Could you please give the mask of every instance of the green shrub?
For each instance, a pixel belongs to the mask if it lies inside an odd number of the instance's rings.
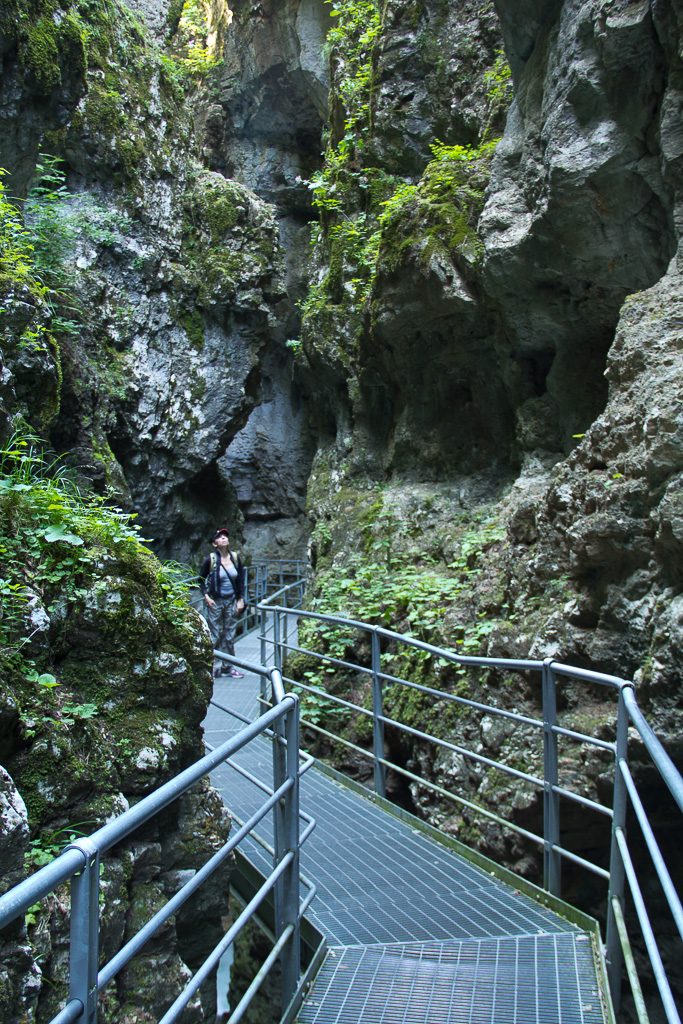
[[[2,601],[0,620],[0,663],[11,664],[25,674],[34,668],[31,660],[24,662],[22,653],[31,638],[26,631],[26,611],[31,594],[37,594],[47,606],[54,598],[67,605],[83,600],[93,577],[97,576],[103,555],[108,554],[125,563],[135,562],[159,600],[159,607],[170,622],[182,622],[188,607],[188,572],[172,563],[166,568],[152,557],[133,521],[136,516],[109,505],[101,496],[82,493],[70,479],[59,459],[46,453],[39,438],[29,434],[13,436],[0,454],[0,594]]]

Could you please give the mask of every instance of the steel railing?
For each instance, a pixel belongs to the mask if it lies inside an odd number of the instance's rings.
[[[625,831],[629,808],[637,822],[679,935],[683,940],[683,913],[678,895],[639,794],[629,764],[629,728],[634,730],[679,809],[683,811],[683,780],[639,710],[632,682],[551,661],[483,658],[457,654],[384,628],[346,618],[301,610],[305,582],[302,577],[273,590],[288,570],[253,575],[254,594],[265,594],[260,603],[262,665],[257,666],[217,652],[216,657],[258,674],[261,679],[261,717],[242,731],[90,837],[79,839],[53,862],[0,898],[0,929],[63,883],[72,882],[69,996],[65,1006],[49,1024],[95,1023],[98,995],[173,913],[220,867],[245,836],[252,835],[273,857],[273,871],[161,1020],[161,1024],[174,1022],[241,930],[271,892],[275,895],[275,946],[229,1019],[234,1024],[242,1018],[261,983],[279,958],[282,964],[284,1017],[289,1018],[301,991],[300,921],[315,892],[311,882],[299,873],[299,848],[316,824],[299,808],[299,778],[313,763],[298,750],[299,706],[296,697],[285,692],[285,682],[302,692],[372,719],[373,747],[372,752],[311,722],[302,721],[309,728],[373,760],[375,791],[384,797],[388,769],[540,845],[544,859],[544,885],[548,891],[561,896],[561,862],[565,858],[607,881],[606,959],[612,999],[618,1005],[624,964],[640,1022],[648,1021],[625,914],[625,894],[629,891],[668,1023],[681,1024]],[[195,876],[105,965],[98,969],[99,865],[101,855],[167,806],[223,762],[257,785],[267,799]],[[389,727],[527,783],[543,794],[543,835],[537,834],[387,759],[384,732]],[[472,711],[500,717],[537,732],[542,739],[543,773],[534,774],[387,716],[384,712],[385,691],[392,686],[403,687]],[[542,719],[407,680],[384,670],[388,656],[402,645],[449,664],[539,676]],[[559,724],[556,691],[560,683],[596,684],[616,696],[615,741],[587,735]],[[560,784],[559,740],[587,744],[609,756],[614,766],[612,807],[604,805]],[[561,846],[561,800],[569,800],[608,819],[612,836],[608,870]],[[372,689],[372,710],[281,673],[292,653],[318,659],[322,664],[369,676]],[[302,619],[327,631],[338,627],[370,640],[368,666],[298,643],[298,624]],[[273,737],[273,788],[268,787],[232,760],[233,755],[262,733]],[[274,843],[271,848],[254,830],[269,812],[273,812]],[[272,649],[275,668],[265,668],[267,649]],[[299,896],[299,879],[310,889],[302,903]]]
[[[299,702],[297,696],[286,693],[278,670],[241,662],[234,662],[269,679],[274,705],[254,722],[247,722],[241,731],[92,835],[74,841],[52,862],[0,897],[0,929],[25,914],[27,910],[65,882],[71,883],[71,899],[68,995],[64,1007],[48,1024],[95,1023],[99,995],[173,914],[219,869],[245,836],[254,836],[257,825],[272,813],[273,823],[272,871],[161,1019],[160,1024],[176,1022],[203,982],[214,972],[223,955],[272,892],[275,909],[275,943],[257,975],[229,1018],[230,1024],[240,1022],[257,991],[276,961],[280,959],[283,1012],[296,1003],[301,984],[300,921],[314,893],[312,889],[300,906],[299,887],[299,850],[315,824],[308,816],[305,830],[300,833],[299,778],[310,765],[310,757],[300,764],[299,739]],[[101,857],[223,763],[253,780],[265,797],[260,807],[196,873],[105,965],[99,966],[99,882]],[[273,787],[250,776],[233,759],[234,755],[263,734],[272,737],[273,765]]]
[[[297,585],[305,578],[305,563],[300,559],[280,559],[257,562],[245,567],[245,581],[246,609],[240,620],[239,629],[242,636],[255,628],[259,621],[258,605],[289,584]]]
[[[630,895],[668,1024],[680,1024],[680,1019],[646,905],[626,831],[627,813],[634,816],[679,936],[683,941],[683,912],[680,899],[640,797],[629,764],[629,730],[633,730],[679,810],[683,811],[683,779],[639,709],[632,681],[547,660],[502,659],[460,655],[388,629],[348,618],[302,610],[303,578],[283,587],[260,603],[262,661],[267,662],[266,650],[272,649],[272,660],[283,674],[290,656],[303,655],[329,668],[368,676],[372,691],[372,709],[285,674],[284,683],[304,695],[303,726],[372,760],[375,792],[385,798],[388,770],[509,830],[540,847],[543,852],[543,886],[548,892],[561,897],[561,862],[566,859],[600,878],[607,886],[605,946],[608,979],[614,1006],[619,1007],[624,967],[640,1023],[649,1021],[626,920],[626,893]],[[534,788],[542,795],[543,833],[538,834],[502,817],[494,811],[417,774],[387,759],[385,730],[395,730],[459,756],[486,769],[494,769]],[[472,712],[504,719],[540,735],[543,772],[532,773],[387,716],[383,708],[388,687],[402,687]],[[518,673],[538,679],[542,716],[525,715],[394,675],[384,668],[397,649],[420,651],[442,664]],[[560,724],[557,707],[557,689],[563,683],[597,686],[615,696],[614,740],[588,735]],[[608,756],[612,766],[613,797],[611,807],[561,783],[559,741],[583,744]],[[561,801],[569,801],[605,819],[611,827],[611,846],[607,869],[569,850],[561,842]],[[369,750],[305,717],[305,695],[372,720],[373,750]],[[348,641],[342,657],[325,652],[325,641],[332,629],[348,631],[348,635],[369,641],[369,664],[347,660],[346,651],[358,645]],[[307,647],[298,642],[298,625],[307,623]],[[317,631],[320,642],[316,650],[308,639]]]

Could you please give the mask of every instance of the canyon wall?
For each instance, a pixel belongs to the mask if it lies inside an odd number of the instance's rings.
[[[679,0],[336,0],[207,3],[205,29],[183,27],[178,5],[139,0],[132,11],[103,2],[11,0],[0,13],[0,158],[7,257],[0,268],[0,438],[33,430],[59,453],[80,486],[132,511],[159,554],[195,564],[217,522],[228,524],[253,556],[301,556],[308,541],[313,575],[309,599],[319,607],[374,619],[471,653],[555,658],[636,678],[639,701],[676,759],[680,761],[683,542],[681,370],[682,21]],[[392,756],[526,823],[539,815],[536,795],[389,735]],[[434,802],[413,786],[401,798],[426,817],[535,877],[539,859],[525,846]],[[538,697],[522,680],[442,675],[441,684],[532,710]],[[535,753],[511,732],[448,721],[442,725],[488,752],[533,766]],[[612,710],[598,693],[569,689],[561,709],[567,724],[609,732]],[[579,853],[605,849],[601,830],[569,816],[565,842]],[[585,795],[596,797],[607,784],[598,758],[582,766]],[[206,698],[208,653],[201,638],[197,684]],[[46,672],[63,657],[48,645],[36,664]],[[431,712],[419,701],[403,709],[415,725]],[[7,817],[13,821],[20,799],[7,781]],[[570,877],[577,899],[598,899]]]
[[[676,761],[681,764],[682,519],[681,286],[681,11],[678,3],[547,2],[482,4],[393,1],[379,5],[348,2],[331,37],[331,127],[322,170],[311,183],[321,222],[313,240],[312,284],[303,306],[299,370],[310,391],[319,441],[308,488],[314,580],[308,596],[312,607],[379,622],[467,654],[555,659],[636,679],[639,703]],[[388,729],[388,753],[399,765],[528,826],[541,820],[538,793],[457,755],[405,740]],[[531,736],[464,716],[438,715],[431,699],[401,698],[391,688],[387,712],[420,729],[427,722],[449,739],[527,770],[543,766]],[[537,879],[540,859],[534,848],[390,773],[389,783],[399,800],[442,827]],[[534,715],[539,705],[535,686],[510,674],[435,670],[417,658],[400,665],[409,678]],[[570,728],[612,736],[614,707],[597,688],[563,687],[561,719]],[[564,743],[562,776],[594,800],[609,795],[608,771],[600,756],[584,758]],[[569,811],[563,816],[563,846],[604,863],[609,835],[596,819]],[[605,894],[567,865],[565,894],[598,913]],[[666,822],[674,810],[645,770],[638,778],[654,818]],[[363,694],[362,679],[327,672],[323,686]],[[360,718],[344,725],[348,739],[369,743]],[[353,772],[368,778],[361,759],[335,752]],[[673,855],[681,835],[663,827],[663,843]],[[675,943],[674,930],[662,918],[662,944]]]

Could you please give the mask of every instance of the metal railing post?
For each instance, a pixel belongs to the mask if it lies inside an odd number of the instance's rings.
[[[289,695],[286,699],[292,702],[283,724],[281,719],[274,729],[273,748],[274,786],[277,789],[290,779],[292,785],[274,807],[274,869],[279,865],[284,856],[291,853],[292,859],[275,885],[275,935],[278,940],[288,927],[293,930],[281,954],[282,980],[282,1009],[283,1015],[295,995],[300,974],[299,876],[299,708],[298,699]]]
[[[245,608],[240,618],[239,627],[241,636],[244,637],[246,634],[248,625],[249,609],[249,583],[250,569],[247,565],[244,570],[244,594]]]
[[[280,612],[276,610],[273,617],[273,661],[276,668],[281,672],[282,662],[280,642]]]
[[[260,607],[260,654],[261,664],[263,665],[267,664],[266,660],[267,654],[267,635],[266,633],[268,621],[268,610],[264,607]]]
[[[83,1024],[97,1024],[97,991],[99,924],[99,852],[96,846],[86,838],[80,838],[66,849],[77,848],[84,856],[84,866],[80,873],[73,877],[71,884],[70,965],[69,999],[79,1000],[83,1006],[83,1012],[79,1019]]]
[[[622,688],[619,694],[614,772],[613,815],[609,870],[609,882],[607,906],[606,946],[607,975],[615,1012],[619,1011],[621,999],[621,989],[623,965],[623,955],[615,912],[614,903],[618,903],[623,917],[624,911],[625,871],[617,837],[619,833],[626,835],[627,795],[626,784],[619,767],[621,761],[628,762],[628,731],[629,719]]]
[[[381,655],[379,637],[376,630],[371,633],[372,655],[373,722],[374,783],[375,792],[382,797],[386,797],[386,768],[382,761],[385,755],[384,740],[384,723],[381,719],[383,715],[383,683],[380,677],[381,667]]]
[[[290,634],[289,636],[290,624],[290,619],[289,612],[285,611],[283,615],[283,630],[282,635],[283,643],[285,646],[285,658],[286,656],[286,648],[289,644]],[[290,604],[290,597],[288,589],[283,596],[285,608],[289,608]]]
[[[267,644],[266,633],[268,622],[268,610],[263,606],[260,610],[260,661],[261,665],[267,665]],[[261,699],[260,706],[260,715],[265,712],[267,704],[267,677],[261,674],[259,678],[260,686],[260,695]]]
[[[554,729],[557,724],[556,682],[551,658],[546,658],[543,664],[542,675],[543,726],[544,780],[543,802],[544,818],[544,888],[553,895],[561,896],[561,855],[557,848],[560,842],[560,819],[559,796],[555,789],[558,785],[558,739]]]

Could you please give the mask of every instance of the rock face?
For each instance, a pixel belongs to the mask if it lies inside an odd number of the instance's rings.
[[[234,1],[228,14],[208,5],[224,31],[222,65],[201,50],[190,78],[185,45],[174,55],[158,48],[177,22],[175,5],[136,3],[152,34],[129,14],[98,3],[63,4],[58,18],[14,0],[0,13],[0,163],[11,173],[2,196],[4,229],[17,245],[1,272],[0,436],[28,423],[68,457],[84,483],[139,511],[141,525],[164,554],[191,559],[219,519],[241,529],[255,554],[299,555],[312,525],[313,600],[481,654],[552,656],[637,678],[640,700],[676,759],[680,751],[682,617],[681,350],[682,17],[677,0],[385,0],[296,0]],[[528,824],[538,817],[538,799],[468,765],[389,738],[393,756],[437,781],[456,781],[469,795]],[[414,787],[401,797],[426,816],[535,876],[538,860],[527,848],[438,805]],[[536,765],[529,743],[487,721],[474,729],[407,700],[402,709],[417,727],[425,719],[489,752]],[[533,709],[537,695],[509,679],[443,676],[443,685]],[[158,775],[176,738],[167,749],[153,729],[141,764],[126,763],[120,792]],[[567,724],[610,732],[604,702],[570,693],[562,710]],[[578,853],[605,843],[602,833],[571,816],[565,823],[567,844]],[[582,767],[586,796],[606,789],[600,759]],[[155,898],[163,887],[154,837],[144,855]],[[25,196],[39,180],[24,209],[26,237],[7,196]],[[154,653],[141,678],[176,671]],[[64,179],[48,160],[35,172],[40,150],[63,157]]]
[[[305,509],[307,477],[314,449],[301,396],[293,385],[291,358],[270,356],[264,360],[260,403],[251,414],[245,427],[235,436],[219,466],[231,483],[244,520],[245,539],[251,550],[276,558],[304,557],[310,528],[303,514]]]
[[[212,6],[205,32],[220,31],[208,58],[197,82],[191,61],[160,49],[177,24],[176,10],[143,3],[137,7],[149,30],[129,12],[117,19],[107,7],[75,7],[63,23],[33,22],[20,0],[0,25],[4,97],[0,165],[8,169],[7,197],[33,192],[26,207],[28,227],[44,240],[31,287],[10,273],[2,326],[5,435],[22,419],[69,456],[84,481],[135,509],[160,554],[189,561],[197,558],[215,521],[229,521],[237,534],[247,513],[247,543],[256,553],[303,553],[307,531],[303,497],[312,443],[303,415],[279,419],[268,395],[287,395],[283,409],[299,406],[286,339],[298,334],[297,300],[303,295],[311,208],[305,180],[318,164],[328,85],[322,45],[330,18],[323,0],[305,0],[256,12],[247,4],[226,12]],[[227,470],[246,458],[264,480],[260,501],[241,508]],[[256,424],[240,436],[235,452],[223,456],[264,395],[274,436],[265,457],[247,441],[262,430]],[[63,164],[38,163],[40,151],[63,158]],[[276,529],[263,533],[264,516]],[[282,465],[288,494],[282,497]]]
[[[249,189],[199,165],[185,89],[192,89],[191,66],[165,53],[130,12],[116,19],[106,6],[74,11],[67,29],[52,29],[41,72],[26,73],[36,59],[36,31],[20,3],[18,17],[2,24],[4,117],[11,129],[3,134],[2,164],[8,169],[8,196],[34,189],[25,209],[29,232],[43,240],[31,290],[19,292],[20,274],[7,278],[10,302],[5,304],[3,389],[7,397],[6,432],[22,417],[70,456],[84,480],[139,511],[141,525],[160,551],[184,560],[195,556],[216,519],[240,521],[233,490],[217,463],[259,399],[261,357],[268,344],[285,340],[288,310],[278,228],[273,210]],[[80,64],[69,59],[68,46],[83,45],[89,30],[94,35]],[[37,150],[63,157],[62,167],[44,161],[36,172]],[[45,343],[17,343],[17,338],[34,337],[39,324]],[[41,281],[51,286],[50,294],[41,293]],[[54,99],[54,115],[42,97]]]
[[[360,39],[348,3],[346,29],[332,34],[331,140],[315,196],[321,215],[311,289],[303,307],[301,361],[316,380],[319,442],[308,489],[316,578],[309,598],[316,607],[385,623],[466,653],[513,657],[550,657],[636,679],[640,704],[680,765],[682,695],[676,665],[680,656],[681,353],[680,348],[681,18],[677,3],[517,2],[490,5],[415,3],[405,1],[373,7],[373,28]],[[389,751],[399,764],[510,816],[524,827],[539,822],[538,796],[479,767],[388,734]],[[541,768],[530,736],[439,714],[414,697],[391,697],[391,711],[418,729],[427,724],[507,763]],[[528,847],[396,778],[398,798],[443,827],[538,878],[538,858]],[[457,693],[533,712],[539,695],[512,677],[443,673],[439,683]],[[579,690],[563,694],[561,713],[568,726],[611,735],[612,708],[598,695]],[[562,839],[575,852],[602,856],[609,839],[598,823],[567,813]],[[605,767],[598,758],[582,762],[569,750],[562,768],[592,799],[606,795]],[[425,53],[438,53],[453,96],[466,97],[450,113],[426,68]],[[566,880],[569,897],[594,909],[601,898],[569,867]],[[319,682],[340,695],[362,692],[362,681],[331,673]],[[421,682],[435,679],[417,658],[400,663],[404,674]],[[667,814],[645,771],[638,780],[662,814]],[[463,60],[463,29],[477,42],[476,60]],[[369,743],[361,721],[343,726],[355,742]],[[663,843],[674,853],[681,836],[666,835]]]
[[[2,158],[0,301],[0,415],[3,614],[0,620],[2,807],[1,859],[11,855],[14,871],[2,873],[6,885],[59,852],[72,834],[87,834],[202,755],[201,723],[211,691],[210,644],[204,625],[162,567],[135,540],[124,516],[93,504],[92,490],[139,510],[145,533],[164,543],[176,532],[175,557],[191,554],[217,517],[226,518],[233,492],[218,472],[217,461],[257,400],[258,363],[283,293],[277,226],[271,210],[249,190],[199,165],[182,83],[185,65],[163,54],[130,11],[110,4],[27,5],[19,2],[4,6],[0,18]],[[208,786],[198,788],[106,859],[102,887],[102,946],[108,957],[224,842],[230,823],[220,800]],[[104,1021],[156,1019],[217,939],[227,901],[227,866],[201,905],[178,914],[108,992],[100,1010]],[[0,1004],[3,1021],[51,1017],[63,995],[66,957],[68,894],[60,889],[33,918],[27,938],[22,921],[3,940]],[[58,471],[30,436],[34,430],[67,455],[64,468],[81,490],[40,483]],[[188,1020],[203,1021],[215,1016],[214,996],[203,988],[188,1010]],[[193,914],[200,913],[206,926],[197,934]],[[9,464],[20,453],[24,475]]]
[[[234,15],[230,33],[226,36],[224,58],[215,101],[202,112],[206,132],[205,147],[211,163],[228,176],[250,185],[257,193],[275,204],[282,213],[303,213],[308,220],[309,205],[299,179],[307,176],[319,164],[321,131],[327,114],[328,72],[322,49],[330,22],[329,7],[319,0],[285,0],[284,4],[267,0],[256,8],[245,0],[239,0],[232,5]]]
[[[222,473],[232,481],[244,523],[244,538],[251,551],[273,557],[304,556],[309,528],[305,513],[305,490],[314,444],[301,403],[302,386],[284,342],[299,335],[299,316],[295,305],[306,292],[310,220],[313,216],[305,181],[320,164],[321,134],[327,117],[328,71],[323,45],[331,21],[328,6],[320,0],[289,0],[285,3],[264,2],[258,6],[240,1],[233,4],[233,22],[225,40],[224,61],[213,98],[200,109],[199,119],[203,134],[203,156],[212,168],[243,183],[275,208],[285,265],[287,301],[278,309],[278,323],[271,332],[271,344],[260,363],[261,383],[258,408],[228,448],[220,464]]]
[[[681,368],[680,334],[681,272],[675,260],[657,285],[626,300],[608,357],[606,373],[610,390],[608,404],[569,459],[558,467],[537,521],[538,547],[553,546],[577,583],[581,601],[572,615],[574,630],[568,627],[572,646],[591,662],[628,675],[637,672],[641,680],[640,699],[648,701],[653,693],[666,691],[680,643],[676,611],[681,577],[680,520],[682,396],[675,379]],[[675,735],[675,719],[660,723],[666,734]]]
[[[496,58],[500,45],[491,8],[474,13],[467,4],[388,4],[366,63],[373,68],[369,120],[357,129],[356,156],[335,180],[344,213],[329,192],[320,201],[324,211],[319,277],[304,320],[303,352],[324,385],[328,437],[317,457],[318,476],[338,460],[340,488],[416,480],[458,484],[471,494],[472,473],[489,482],[477,492],[489,501],[499,498],[517,562],[506,588],[521,600],[524,579],[566,577],[577,593],[578,611],[559,628],[564,640],[554,650],[627,675],[651,665],[658,612],[679,592],[676,497],[680,482],[677,314],[680,276],[677,258],[681,171],[681,125],[671,113],[680,106],[677,14],[671,4],[531,3],[522,28],[517,4],[495,6],[512,70],[514,96],[500,141],[492,137],[491,120],[505,80]],[[354,307],[346,298],[360,263],[357,248],[340,251],[341,217],[354,219],[359,235],[371,214],[375,219],[368,287]],[[447,121],[442,93],[435,97],[423,72],[429,46],[443,46],[444,67],[468,98]],[[404,137],[409,183],[400,183],[381,205],[358,207],[369,181],[394,172],[398,136]],[[350,123],[349,42],[339,39],[332,54],[339,117]],[[332,517],[327,487],[311,489],[312,511],[318,520]],[[478,60],[463,60],[463,35],[478,42]],[[328,150],[329,183],[341,158]],[[433,144],[447,122],[449,146]],[[636,90],[621,88],[626,78],[637,82]],[[351,330],[356,348],[342,347]]]
[[[628,293],[650,286],[663,275],[678,245],[674,224],[675,186],[672,177],[678,129],[666,112],[677,103],[677,90],[666,84],[671,56],[664,51],[673,26],[662,5],[654,19],[649,5],[561,4],[547,5],[530,53],[527,40],[518,42],[513,29],[506,48],[515,71],[515,101],[493,163],[491,185],[479,227],[486,249],[485,288],[496,302],[517,360],[536,361],[538,384],[549,396],[565,447],[574,433],[584,431],[604,402],[601,372],[622,302]],[[517,22],[517,11],[499,4],[504,24]]]
[[[69,508],[79,516],[81,537],[56,526],[45,531],[45,503],[59,508],[61,491],[37,481],[4,491],[0,503],[4,542],[2,567],[6,591],[0,657],[4,684],[0,706],[0,855],[4,890],[53,858],[75,836],[88,835],[203,755],[200,725],[212,690],[210,638],[202,622],[158,563],[132,536],[102,539],[122,526],[113,513],[93,515],[72,498]],[[107,960],[225,842],[230,820],[219,796],[204,782],[103,857],[101,884],[101,950]],[[227,909],[229,865],[203,891],[201,935],[191,924],[191,905],[174,917],[105,994],[100,1011],[103,1021],[133,1020],[141,1012],[162,1015],[188,975],[188,965],[198,967],[221,933],[221,915]],[[3,937],[0,1003],[7,1022],[54,1016],[63,1001],[68,951],[68,890],[61,887],[24,920],[17,921]],[[216,999],[208,987],[194,1000],[189,1016],[197,1022],[209,1019]],[[22,551],[21,564],[33,582],[30,593],[16,583],[17,552]],[[78,576],[68,573],[73,547],[79,541]],[[158,962],[165,963],[165,985],[158,984]],[[68,539],[45,542],[54,532]]]
[[[477,144],[490,113],[485,75],[491,64],[491,57],[501,46],[500,28],[492,5],[473,2],[446,3],[441,0],[421,2],[390,0],[383,12],[381,47],[377,55],[377,69],[373,85],[373,138],[370,145],[372,155],[388,171],[401,177],[420,176],[430,158],[430,146],[438,139],[446,143],[457,139],[462,145]]]

